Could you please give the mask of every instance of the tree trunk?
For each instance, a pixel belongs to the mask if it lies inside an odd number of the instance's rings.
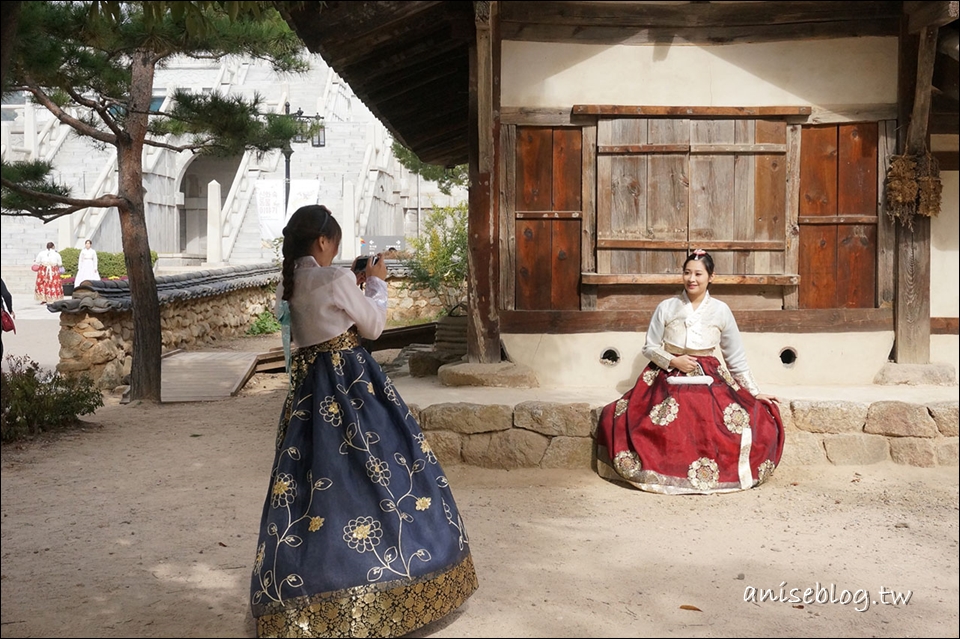
[[[142,156],[147,124],[147,114],[152,95],[154,68],[150,52],[138,51],[132,56],[131,67],[132,77],[129,110],[126,115],[124,131],[119,137],[117,158],[119,178],[118,194],[124,202],[119,211],[123,251],[132,300],[133,334],[130,398],[135,400],[161,401],[161,368],[162,340],[159,304],[156,281],[152,268],[144,205]]]

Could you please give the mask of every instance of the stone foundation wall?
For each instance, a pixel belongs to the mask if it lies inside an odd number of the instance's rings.
[[[132,352],[133,318],[130,312],[107,311],[95,313],[60,313],[60,362],[56,369],[63,373],[89,374],[101,389],[112,389],[124,383],[131,370]],[[161,305],[162,346],[164,351],[195,348],[222,338],[244,335],[263,310],[273,310],[275,296],[274,287],[258,287],[231,291],[221,295],[183,300]]]
[[[958,465],[958,401],[922,405],[891,401],[864,403],[837,401],[794,401],[780,406],[787,437],[781,464],[802,465],[831,464],[869,464],[889,460],[899,464],[925,467]],[[590,468],[595,466],[594,438],[601,408],[584,403],[569,404],[531,401],[512,406],[462,403],[433,404],[422,409],[410,405],[442,465],[465,464],[498,469],[527,468]]]
[[[406,279],[398,277],[388,277],[387,283],[389,297],[387,315],[387,322],[404,322],[409,320],[420,319],[431,321],[438,317],[444,310],[444,306],[439,296],[428,289],[413,288],[409,286]],[[462,303],[466,303],[466,298],[465,294],[460,297]],[[457,291],[451,290],[451,296],[455,295]]]

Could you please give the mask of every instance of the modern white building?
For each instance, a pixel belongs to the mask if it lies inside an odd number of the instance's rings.
[[[421,212],[434,206],[451,205],[467,199],[465,188],[446,197],[433,182],[425,182],[402,167],[392,153],[390,133],[318,55],[311,55],[311,70],[304,75],[280,76],[263,62],[233,57],[222,61],[185,59],[156,72],[155,106],[161,108],[176,88],[250,97],[258,93],[272,113],[300,112],[307,117],[323,117],[323,135],[292,143],[289,156],[278,150],[259,157],[253,152],[225,160],[146,147],[144,161],[145,204],[151,249],[159,253],[157,273],[270,261],[277,255],[273,241],[280,233],[287,215],[303,204],[320,203],[332,209],[344,232],[341,259],[351,259],[360,252],[365,238],[402,238],[417,234]],[[101,149],[62,125],[41,107],[10,99],[3,104],[2,151],[4,161],[43,159],[53,162],[57,179],[71,187],[73,196],[93,198],[116,190],[117,166],[113,148]],[[47,224],[31,217],[3,216],[0,237],[2,276],[15,297],[32,296],[34,273],[29,269],[36,254],[50,240],[60,247],[80,247],[89,238],[98,251],[122,251],[118,213],[112,209],[86,209]],[[284,203],[289,179],[289,201],[285,211]]]

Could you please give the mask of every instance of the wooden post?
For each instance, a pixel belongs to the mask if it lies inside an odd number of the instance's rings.
[[[500,361],[500,340],[497,289],[499,285],[498,224],[494,194],[496,124],[494,120],[494,73],[494,38],[490,26],[495,23],[496,2],[474,2],[476,33],[476,43],[470,50],[469,120],[470,155],[469,168],[470,178],[468,232],[468,357],[471,362],[495,363]]]
[[[901,364],[930,364],[930,219],[919,215],[914,218],[912,229],[897,225],[896,290],[894,307],[895,361]],[[924,26],[918,38],[909,32],[909,17],[905,14],[901,20],[898,111],[900,129],[898,140],[902,155],[921,153],[926,149],[927,127],[930,105],[933,69],[936,52],[938,26]]]

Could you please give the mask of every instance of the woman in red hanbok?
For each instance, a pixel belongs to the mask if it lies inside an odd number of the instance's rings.
[[[684,292],[660,303],[652,316],[642,354],[651,361],[631,390],[602,410],[597,435],[598,474],[603,478],[624,481],[642,490],[667,494],[702,494],[749,489],[769,479],[781,458],[785,432],[775,396],[761,394],[750,372],[736,321],[728,306],[707,292],[715,268],[711,256],[699,248],[688,256],[683,267]],[[719,345],[723,363],[714,355]]]
[[[53,242],[48,242],[45,249],[39,252],[34,262],[34,268],[36,272],[35,293],[35,299],[44,304],[54,302],[64,298],[63,288],[61,279],[62,259],[60,255],[56,250]]]

